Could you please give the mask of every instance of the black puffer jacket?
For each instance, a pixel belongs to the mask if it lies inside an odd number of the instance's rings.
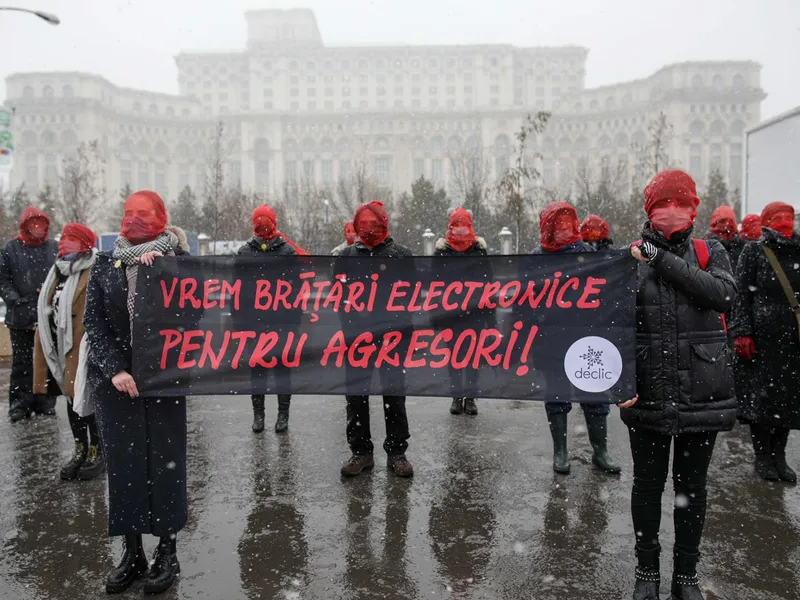
[[[445,238],[440,238],[436,243],[434,256],[449,257],[463,256],[470,258],[459,262],[447,261],[445,268],[453,268],[457,264],[459,277],[464,281],[492,281],[494,277],[491,262],[488,258],[487,244],[484,238],[478,236],[471,247],[464,251],[455,250],[448,244]],[[480,323],[483,327],[495,327],[497,322],[495,311],[491,309],[480,309],[476,307],[468,313],[448,314],[434,324],[435,328],[440,329],[449,327],[456,328],[469,326],[474,327],[476,323]],[[438,261],[433,261],[431,277],[436,280],[448,280],[453,277],[437,272]],[[483,317],[480,321],[475,320],[476,315]]]
[[[58,246],[56,240],[48,240],[40,247],[27,246],[17,239],[11,239],[0,254],[0,294],[7,307],[5,323],[10,329],[34,329],[37,319],[37,305],[40,289],[57,256]]]
[[[791,239],[784,238],[771,229],[763,228],[763,242],[749,242],[743,250],[737,271],[740,293],[734,306],[731,330],[732,337],[754,337],[757,353],[754,361],[743,361],[754,371],[756,379],[750,389],[752,393],[740,397],[740,418],[745,421],[800,430],[800,340],[798,336],[798,325],[785,294],[763,250],[762,245],[772,249],[788,278],[796,297],[800,300],[800,237],[795,233]]]
[[[237,254],[240,256],[262,256],[265,254],[288,256],[297,254],[295,250],[282,236],[278,236],[270,240],[264,240],[254,236],[238,249]]]
[[[650,228],[648,222],[643,232],[643,239],[652,243],[662,250],[653,262],[639,265],[637,300],[636,367],[638,402],[632,407],[621,411],[623,421],[629,426],[653,430],[668,435],[731,430],[736,420],[736,403],[730,353],[720,314],[730,309],[736,294],[736,285],[727,252],[717,241],[710,241],[711,253],[706,271],[700,269],[689,231],[680,242],[670,242]]]
[[[733,270],[735,271],[738,263],[739,258],[742,252],[746,242],[740,238],[738,234],[728,240],[722,239],[713,234],[710,234],[708,239],[718,241],[725,249],[728,252]]]

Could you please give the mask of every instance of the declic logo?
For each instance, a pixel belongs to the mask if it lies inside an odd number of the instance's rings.
[[[622,370],[622,358],[616,346],[605,338],[594,336],[589,336],[580,339],[571,345],[565,356],[564,361],[565,372],[572,385],[585,392],[594,393],[605,392],[616,384],[620,379]]]

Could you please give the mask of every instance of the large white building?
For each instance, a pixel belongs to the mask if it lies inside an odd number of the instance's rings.
[[[78,72],[13,74],[7,78],[7,103],[15,109],[14,127],[16,150],[12,183],[33,191],[56,180],[63,161],[81,141],[98,140],[106,159],[106,188],[114,193],[128,182],[134,188],[151,188],[173,199],[184,185],[202,188],[218,121],[223,123],[226,136],[224,155],[230,177],[244,187],[269,194],[278,193],[286,182],[309,181],[332,186],[365,163],[377,183],[396,190],[408,189],[412,180],[423,174],[455,193],[453,156],[479,152],[494,178],[508,166],[523,115],[543,109],[554,113],[545,133],[530,144],[531,150],[543,153],[544,186],[568,189],[577,161],[584,157],[634,164],[633,145],[645,143],[648,123],[664,112],[675,133],[666,152],[702,184],[713,168],[719,168],[733,188],[740,186],[743,131],[760,121],[760,103],[766,97],[760,86],[760,65],[750,61],[692,62],[666,66],[647,78],[598,88],[584,88],[587,49],[576,47],[518,47],[507,45],[325,47],[312,11],[305,10],[247,12],[248,38],[245,50],[230,52],[185,52],[177,55],[180,95],[169,95],[119,87],[99,76]]]

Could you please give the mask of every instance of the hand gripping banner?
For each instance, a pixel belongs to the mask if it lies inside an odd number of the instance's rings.
[[[152,397],[219,394],[368,394],[490,398],[607,403],[627,400],[635,395],[635,320],[636,264],[626,252],[527,256],[386,258],[382,257],[167,257],[140,269],[135,310],[133,374],[143,395]]]

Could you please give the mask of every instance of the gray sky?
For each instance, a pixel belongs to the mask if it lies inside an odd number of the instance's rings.
[[[173,93],[178,91],[173,57],[179,50],[242,49],[245,42],[245,9],[306,7],[314,9],[324,41],[333,45],[381,43],[433,44],[509,43],[523,46],[577,44],[589,48],[587,86],[598,86],[646,76],[668,63],[690,60],[751,59],[763,64],[762,85],[768,94],[761,116],[770,117],[800,104],[800,0],[549,0],[256,0],[8,0],[14,5],[55,12],[63,22],[56,28],[30,15],[0,12],[0,76],[30,70],[72,70],[98,73],[119,85]],[[5,96],[5,84],[0,85],[0,98]]]

